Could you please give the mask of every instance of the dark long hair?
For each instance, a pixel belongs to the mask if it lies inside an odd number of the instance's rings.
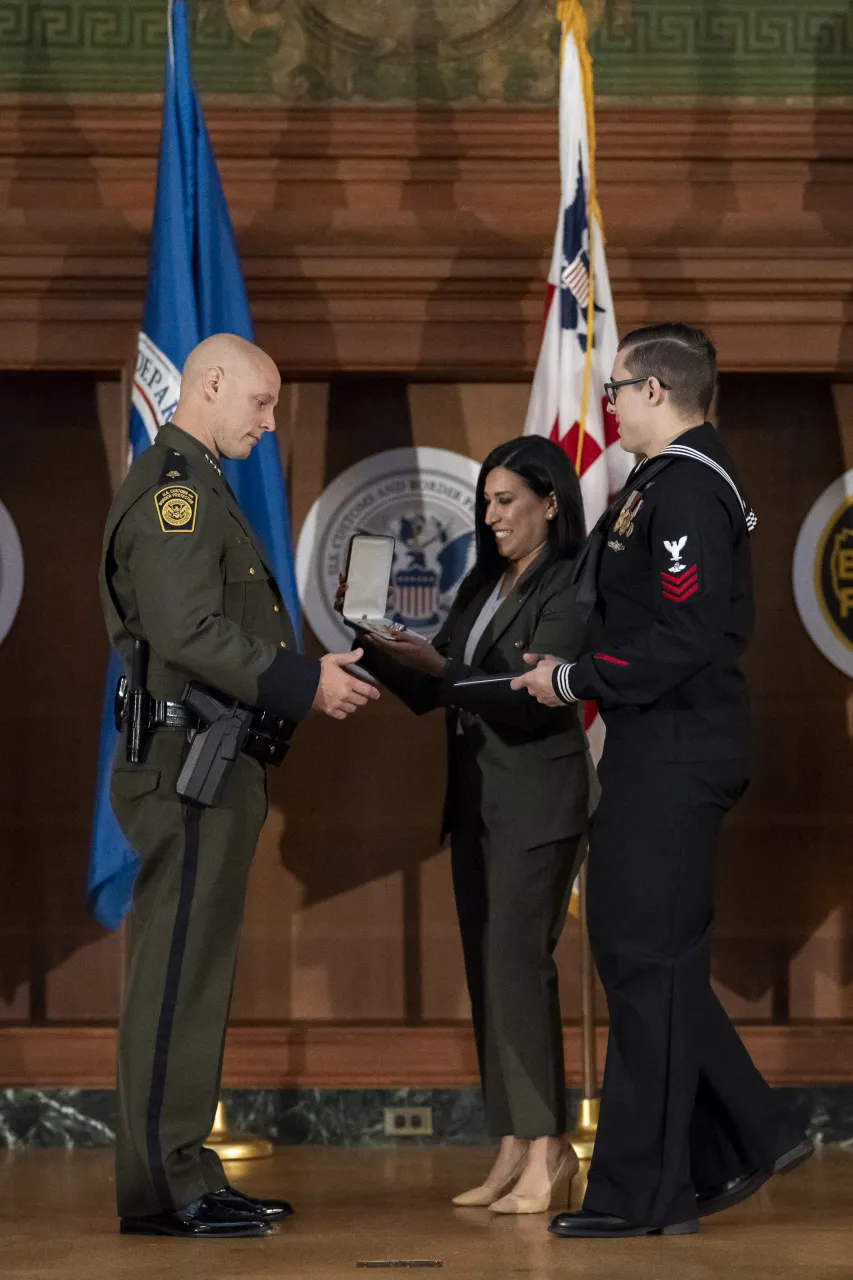
[[[487,505],[485,492],[486,478],[495,468],[504,468],[519,476],[533,493],[544,499],[554,492],[557,508],[555,519],[548,526],[549,543],[542,567],[557,560],[574,560],[586,537],[582,498],[578,477],[566,453],[555,443],[541,436],[531,435],[509,440],[492,451],[482,465],[477,482],[475,506],[476,534],[476,563],[460,587],[457,601],[464,607],[481,588],[498,577],[506,568],[506,560],[501,556],[495,539],[485,522]]]

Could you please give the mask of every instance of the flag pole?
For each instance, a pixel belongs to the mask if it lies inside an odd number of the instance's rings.
[[[582,1092],[579,1106],[576,1127],[570,1136],[571,1143],[580,1160],[588,1160],[592,1157],[597,1129],[600,1103],[598,1095],[596,1044],[595,978],[588,933],[586,896],[587,888],[587,858],[585,858],[579,874],[579,911],[581,970]]]
[[[589,399],[594,341],[595,305],[595,228],[600,222],[595,175],[596,142],[592,63],[588,48],[588,21],[580,0],[558,0],[557,17],[561,24],[561,61],[564,54],[565,43],[570,37],[574,38],[579,62],[587,133],[589,180],[587,194],[587,222],[589,230],[589,248],[586,350],[575,469],[581,476]]]
[[[212,1129],[205,1142],[206,1148],[213,1149],[222,1161],[239,1161],[270,1157],[273,1153],[273,1143],[263,1136],[233,1131],[228,1128],[224,1103],[220,1097],[216,1110]],[[173,72],[175,67],[174,9],[174,0],[168,0],[167,11],[167,25],[168,59]]]
[[[579,476],[583,473],[583,456],[591,380],[595,317],[595,234],[601,223],[595,177],[596,138],[592,63],[588,48],[588,22],[580,0],[559,0],[556,14],[562,25],[561,59],[567,39],[574,37],[580,68],[588,150],[587,222],[589,230],[589,271],[585,362],[575,470]],[[581,1012],[583,1089],[575,1129],[569,1137],[579,1159],[590,1160],[593,1153],[599,1115],[596,1051],[595,979],[587,926],[587,856],[579,873],[579,913],[581,968]]]

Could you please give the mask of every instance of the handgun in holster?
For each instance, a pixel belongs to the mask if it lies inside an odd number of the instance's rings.
[[[184,799],[206,807],[213,807],[218,803],[229,774],[248,737],[255,711],[235,701],[224,699],[222,695],[192,681],[186,687],[182,696],[182,702],[187,710],[198,716],[204,727],[196,733],[176,785],[177,793]]]
[[[127,726],[126,747],[126,759],[128,763],[137,764],[144,762],[149,736],[153,726],[153,700],[147,689],[149,649],[147,641],[134,639],[133,646],[130,683],[125,683],[124,702]]]

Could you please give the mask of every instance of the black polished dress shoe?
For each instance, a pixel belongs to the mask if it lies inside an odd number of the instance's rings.
[[[815,1153],[815,1145],[807,1135],[801,1142],[787,1152],[779,1156],[774,1163],[773,1174],[786,1174],[798,1167]]]
[[[227,1184],[224,1190],[212,1194],[221,1205],[252,1215],[262,1221],[276,1221],[292,1215],[294,1211],[292,1205],[287,1201],[276,1199],[262,1199],[253,1197]]]
[[[717,1187],[704,1191],[697,1191],[696,1196],[697,1213],[700,1218],[723,1211],[736,1206],[755,1194],[772,1176],[772,1170],[762,1169],[736,1177]]]
[[[773,1175],[790,1173],[814,1154],[814,1144],[807,1136],[800,1143],[778,1157],[771,1168],[760,1169],[739,1176],[717,1187],[696,1193],[697,1215],[703,1217],[727,1210],[743,1202],[758,1191]]]
[[[124,1234],[194,1238],[224,1239],[267,1236],[271,1231],[270,1225],[245,1210],[240,1211],[220,1203],[215,1195],[209,1194],[178,1210],[143,1217],[123,1217],[120,1221],[120,1232]]]
[[[565,1238],[624,1238],[657,1235],[685,1235],[698,1233],[700,1223],[695,1219],[661,1227],[635,1226],[616,1216],[583,1209],[578,1211],[560,1213],[554,1218],[548,1229],[552,1234]]]

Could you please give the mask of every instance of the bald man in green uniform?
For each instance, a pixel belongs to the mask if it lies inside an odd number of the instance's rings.
[[[267,808],[265,753],[282,755],[294,727],[313,709],[341,720],[379,694],[344,670],[361,652],[311,659],[297,653],[293,630],[268,561],[221,471],[221,458],[245,459],[265,431],[273,431],[281,378],[272,360],[256,347],[232,335],[217,335],[198,346],[187,360],[175,416],[133,465],[109,512],[102,551],[101,594],[110,640],[122,657],[130,688],[119,701],[122,731],[112,775],[111,800],[120,828],[141,857],[131,910],[125,1000],[119,1036],[117,1159],[117,1200],[123,1233],[216,1238],[267,1234],[272,1221],[291,1212],[286,1202],[253,1200],[229,1186],[219,1158],[204,1146],[219,1098],[222,1057],[248,873]],[[224,780],[216,798],[193,799],[184,768],[194,734],[205,725],[188,705],[193,681],[261,732],[224,748]],[[134,740],[135,702],[141,681],[148,696],[140,740]]]

